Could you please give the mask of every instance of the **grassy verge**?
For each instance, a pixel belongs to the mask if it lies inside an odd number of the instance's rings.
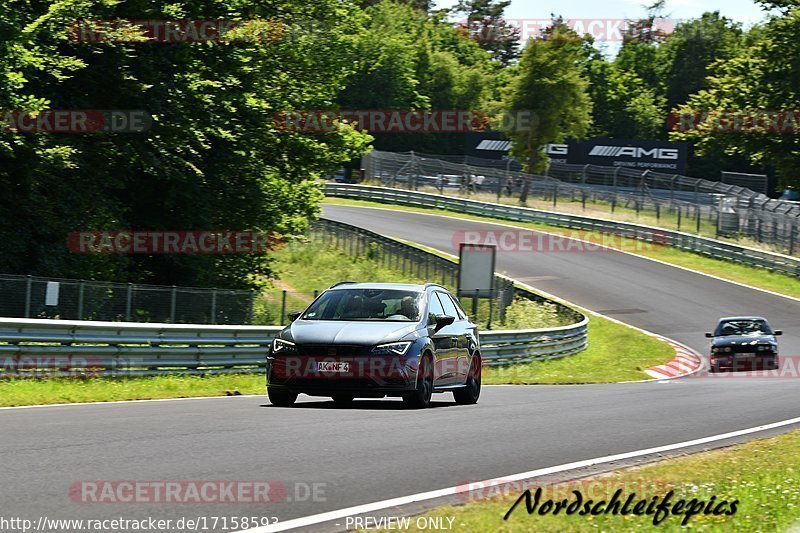
[[[539,223],[513,221],[459,213],[447,210],[400,206],[365,201],[336,198],[326,198],[325,203],[337,205],[351,205],[369,207],[379,207],[398,210],[425,213],[435,213],[472,220],[496,223],[502,223],[579,238],[629,252],[720,277],[732,281],[794,297],[800,297],[800,279],[759,268],[752,267],[660,245],[619,237],[613,237],[597,232],[570,230]]]
[[[637,330],[596,315],[590,315],[587,350],[563,358],[502,367],[492,367],[484,369],[483,380],[485,384],[570,384],[605,383],[646,379],[650,377],[642,371],[646,369],[663,363],[674,357],[674,350],[664,341],[644,334]]]
[[[263,394],[265,389],[264,375],[258,374],[233,374],[232,375],[182,376],[177,375],[127,378],[67,378],[37,379],[29,378],[0,380],[0,406],[14,406],[61,403],[98,402],[126,400],[174,398],[247,394]]]
[[[800,491],[797,480],[800,470],[800,456],[796,452],[800,443],[800,430],[776,437],[754,440],[738,446],[663,461],[642,467],[622,470],[609,474],[542,488],[540,505],[549,499],[575,501],[574,489],[596,502],[609,501],[617,490],[622,489],[622,504],[631,493],[636,493],[634,501],[659,497],[659,501],[670,491],[675,491],[670,502],[698,500],[707,503],[715,496],[713,507],[725,499],[729,503],[718,511],[731,510],[730,503],[738,499],[736,512],[728,516],[702,512],[688,519],[687,525],[695,530],[715,532],[740,531],[787,531],[797,524],[800,513]],[[524,489],[515,487],[503,496],[456,506],[439,507],[424,516],[454,518],[453,530],[463,532],[495,531],[578,532],[601,531],[675,531],[687,529],[680,526],[685,514],[667,516],[656,527],[653,523],[653,515],[626,515],[601,514],[597,516],[561,513],[540,515],[538,507],[534,514],[527,514],[525,502],[521,502],[505,522],[503,518]],[[537,486],[532,484],[527,486],[535,494]],[[415,530],[416,519],[411,519],[411,530]]]

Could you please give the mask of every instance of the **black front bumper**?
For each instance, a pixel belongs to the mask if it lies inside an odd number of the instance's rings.
[[[416,388],[416,372],[418,358],[397,357],[388,363],[376,365],[374,356],[337,358],[337,361],[350,363],[352,371],[341,374],[314,370],[308,358],[301,356],[267,357],[266,374],[267,386],[271,388],[281,388],[310,395],[328,396],[334,394],[349,394],[370,395],[378,397],[412,391]]]

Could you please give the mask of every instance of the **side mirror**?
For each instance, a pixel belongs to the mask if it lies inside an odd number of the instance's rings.
[[[438,331],[446,326],[451,324],[455,321],[455,317],[444,315],[435,315],[435,326],[434,331]]]
[[[707,332],[705,333],[705,337],[710,338],[714,337],[713,336],[713,333]]]
[[[296,312],[291,312],[287,313],[288,318],[292,321],[296,320],[302,313],[303,312],[300,311]]]
[[[778,336],[783,334],[782,330],[774,330],[773,333],[773,335]]]

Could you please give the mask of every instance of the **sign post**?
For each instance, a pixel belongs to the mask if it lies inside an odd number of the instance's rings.
[[[473,301],[472,309],[473,319],[477,319],[477,306],[479,298],[493,298],[495,293],[494,280],[496,253],[496,245],[470,244],[461,242],[459,246],[459,272],[457,293],[459,297],[472,297]]]

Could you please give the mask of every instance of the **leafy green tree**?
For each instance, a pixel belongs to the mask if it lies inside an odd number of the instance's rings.
[[[587,65],[587,76],[590,83],[589,90],[593,104],[592,113],[592,124],[588,135],[594,137],[631,138],[650,139],[657,137],[663,129],[663,107],[653,88],[649,87],[633,72],[619,68],[612,62],[605,59],[600,52],[595,51]]]
[[[466,23],[463,27],[469,37],[479,43],[482,48],[490,53],[492,58],[507,66],[519,56],[520,33],[519,28],[507,22],[504,18],[505,9],[511,4],[511,0],[460,0],[457,4],[451,8],[452,12],[466,17]]]
[[[540,39],[530,39],[521,56],[518,75],[511,81],[503,102],[503,113],[514,120],[505,120],[504,129],[511,142],[511,155],[525,161],[526,172],[535,173],[543,171],[549,163],[543,149],[547,143],[563,141],[567,137],[580,138],[586,135],[590,126],[592,103],[589,95],[588,82],[584,74],[585,56],[582,39],[560,19],[555,19]],[[529,183],[525,182],[519,201],[524,204],[527,198]]]
[[[255,286],[269,267],[264,255],[195,255],[79,256],[66,252],[66,234],[83,230],[257,230],[287,233],[301,230],[317,212],[320,193],[313,179],[365,151],[371,137],[344,126],[338,131],[319,136],[278,130],[271,117],[281,110],[331,107],[357,56],[356,34],[362,30],[363,16],[356,6],[333,0],[282,0],[278,4],[248,5],[225,1],[164,4],[156,1],[82,3],[65,0],[48,4],[11,0],[3,4],[0,19],[11,31],[0,59],[0,109],[147,109],[154,117],[152,129],[140,134],[19,134],[8,132],[0,134],[0,184],[12,209],[0,213],[1,270],[8,272],[187,285],[242,287]],[[279,39],[257,39],[244,28],[241,41],[167,44],[135,42],[80,43],[68,40],[70,24],[81,18],[90,20],[129,19],[268,19],[284,22],[288,32]],[[315,32],[295,27],[299,19],[319,21]]]
[[[743,33],[739,24],[722,16],[716,11],[704,13],[701,17],[678,24],[674,31],[660,46],[658,52],[658,64],[663,66],[660,78],[663,83],[667,109],[671,109],[685,102],[688,96],[706,87],[706,78],[709,66],[716,61],[722,59],[729,59],[737,55],[742,39]]]
[[[712,64],[706,81],[707,87],[690,96],[685,104],[680,106],[675,131],[671,133],[671,138],[692,141],[696,151],[703,155],[713,154],[721,151],[730,156],[743,155],[754,165],[775,167],[782,185],[800,185],[800,118],[795,110],[800,109],[800,42],[797,38],[800,27],[800,7],[788,7],[781,15],[773,17],[746,39],[747,46],[735,57]],[[743,112],[739,126],[734,120],[733,112]],[[687,122],[680,122],[683,116]]]

